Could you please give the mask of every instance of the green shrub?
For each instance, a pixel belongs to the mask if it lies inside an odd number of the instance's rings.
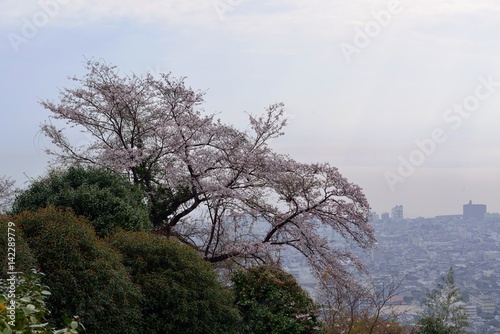
[[[140,303],[141,295],[139,289],[132,283],[126,270],[122,263],[120,254],[96,236],[92,226],[81,217],[77,217],[68,211],[63,211],[50,207],[33,212],[25,212],[16,217],[18,227],[23,230],[27,243],[40,264],[41,269],[46,275],[44,283],[51,287],[52,295],[50,302],[53,308],[54,320],[59,321],[78,314],[89,333],[123,334],[130,333],[143,333],[139,330],[141,319]]]
[[[317,307],[313,301],[297,282],[293,276],[274,266],[261,265],[245,270],[240,270],[231,275],[237,304],[243,316],[243,323],[240,333],[249,334],[297,334],[322,333],[321,325],[317,318]]]
[[[5,280],[0,280],[0,333],[5,334],[15,333],[34,334],[61,334],[65,333],[78,334],[78,329],[84,329],[83,325],[74,319],[65,319],[66,327],[58,330],[50,327],[47,321],[50,315],[50,312],[47,307],[46,300],[51,294],[47,286],[41,283],[42,273],[33,270],[24,274],[15,274]]]
[[[35,211],[41,207],[53,206],[64,209],[70,208],[78,215],[84,216],[90,220],[99,236],[107,235],[113,228],[120,227],[126,230],[132,230],[151,229],[152,225],[149,220],[149,208],[144,202],[143,192],[137,187],[132,185],[125,177],[104,169],[76,167],[70,167],[67,171],[53,170],[46,177],[32,183],[30,187],[19,194],[14,201],[12,213],[18,214],[24,211]]]
[[[192,249],[175,241],[166,239],[147,232],[131,232],[121,231],[110,237],[109,242],[123,254],[125,266],[128,268],[134,282],[141,286],[145,298],[142,305],[144,317],[144,333],[175,333],[192,334],[207,333],[214,334],[218,333],[223,334],[236,333],[239,319],[238,310],[234,307],[231,294],[218,283],[216,274],[208,263],[202,260],[200,256]]]
[[[30,249],[23,236],[23,233],[9,217],[0,215],[0,259],[3,259],[0,268],[0,278],[7,278],[7,272],[15,271],[24,272],[28,272],[33,268],[39,268],[36,259]],[[12,268],[9,268],[9,262],[13,252],[15,250],[15,260]],[[14,245],[8,245],[13,242],[8,238],[10,237],[15,239]]]

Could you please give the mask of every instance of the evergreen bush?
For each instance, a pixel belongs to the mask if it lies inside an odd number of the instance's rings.
[[[148,232],[134,232],[120,231],[109,238],[109,242],[124,255],[124,265],[128,268],[134,282],[141,286],[144,296],[142,307],[144,318],[144,333],[172,333],[195,334],[203,333],[218,334],[224,334],[237,333],[239,321],[239,313],[234,305],[231,293],[218,282],[216,274],[210,265],[205,261],[192,249],[173,240],[169,240]]]
[[[97,237],[90,223],[83,218],[75,216],[72,212],[49,207],[33,212],[25,212],[16,217],[18,227],[23,230],[27,243],[40,264],[41,271],[47,274],[43,282],[51,288],[52,296],[50,302],[55,320],[60,321],[78,315],[89,333],[124,334],[144,333],[140,329],[142,316],[140,308],[141,295],[139,290],[131,281],[119,253]]]

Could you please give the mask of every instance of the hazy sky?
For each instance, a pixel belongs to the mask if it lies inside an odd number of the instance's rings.
[[[122,73],[171,72],[175,77],[186,76],[189,86],[206,92],[205,111],[220,113],[220,118],[245,130],[247,113],[260,114],[270,103],[285,102],[290,122],[285,135],[272,143],[274,149],[304,162],[327,161],[338,167],[347,178],[363,188],[374,211],[382,213],[401,203],[408,217],[461,213],[462,205],[470,200],[488,205],[488,212],[500,212],[500,4],[498,0],[456,1],[422,0],[418,1],[316,0],[303,1],[201,0],[116,0],[96,1],[74,0],[0,0],[0,45],[1,175],[11,176],[21,185],[29,179],[45,173],[48,158],[43,150],[52,143],[39,132],[39,125],[50,115],[38,105],[38,99],[56,99],[59,88],[71,85],[66,76],[84,74],[82,63],[86,58],[102,59],[119,67]],[[85,135],[75,135],[75,142],[85,142]]]

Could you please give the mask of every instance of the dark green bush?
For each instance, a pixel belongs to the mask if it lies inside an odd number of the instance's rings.
[[[35,211],[40,208],[52,206],[64,209],[70,208],[78,215],[82,215],[89,219],[100,237],[109,234],[111,230],[117,227],[129,230],[151,229],[152,225],[149,219],[149,208],[144,202],[143,192],[137,187],[132,185],[125,177],[104,169],[76,167],[71,167],[66,171],[53,170],[45,177],[32,183],[30,187],[19,194],[15,199],[12,210],[12,214],[18,214],[24,211]]]
[[[50,207],[33,212],[25,212],[16,217],[18,228],[23,230],[26,240],[31,250],[35,254],[42,271],[46,274],[44,283],[51,288],[52,296],[49,301],[53,312],[53,317],[58,323],[75,315],[79,316],[88,333],[124,334],[144,333],[140,328],[142,316],[140,308],[141,295],[139,289],[132,283],[126,270],[121,261],[121,255],[107,244],[97,237],[91,225],[81,217],[77,217],[68,211],[63,211]]]
[[[66,324],[65,328],[59,329],[51,328],[47,321],[50,317],[51,313],[47,306],[46,300],[51,294],[48,287],[44,285],[41,281],[43,274],[35,270],[24,273],[20,273],[14,274],[6,280],[0,280],[0,333],[46,334],[76,334],[84,329],[77,319],[65,319]],[[12,283],[15,287],[15,293],[12,289]]]
[[[241,333],[248,334],[297,334],[322,333],[321,325],[317,318],[317,307],[313,301],[297,282],[293,276],[274,266],[261,265],[245,270],[238,271],[233,274],[232,279],[237,304],[243,316],[243,324],[241,328]]]
[[[14,271],[22,272],[28,272],[34,268],[39,268],[36,259],[25,240],[22,232],[17,226],[9,217],[0,215],[0,258],[2,261],[0,268],[0,278],[7,278],[7,272],[13,271],[9,268],[8,257],[12,256],[10,248],[15,248],[15,262],[13,266]],[[15,243],[14,247],[9,247],[9,232],[15,236]]]
[[[214,334],[218,333],[223,334],[237,333],[238,322],[240,318],[237,310],[234,306],[231,294],[221,286],[213,269],[192,249],[175,241],[166,239],[148,232],[131,232],[121,231],[110,237],[109,242],[123,254],[125,266],[128,268],[134,282],[141,286],[145,298],[142,306],[144,317],[144,333],[171,333],[194,334],[205,333]]]

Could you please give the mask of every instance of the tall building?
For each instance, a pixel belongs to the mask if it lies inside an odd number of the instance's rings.
[[[481,220],[483,219],[486,212],[486,205],[482,204],[472,204],[472,201],[469,201],[469,203],[463,205],[463,219],[476,219]]]
[[[401,205],[396,205],[396,206],[392,208],[391,213],[391,218],[394,220],[402,220],[403,218],[403,206]]]

